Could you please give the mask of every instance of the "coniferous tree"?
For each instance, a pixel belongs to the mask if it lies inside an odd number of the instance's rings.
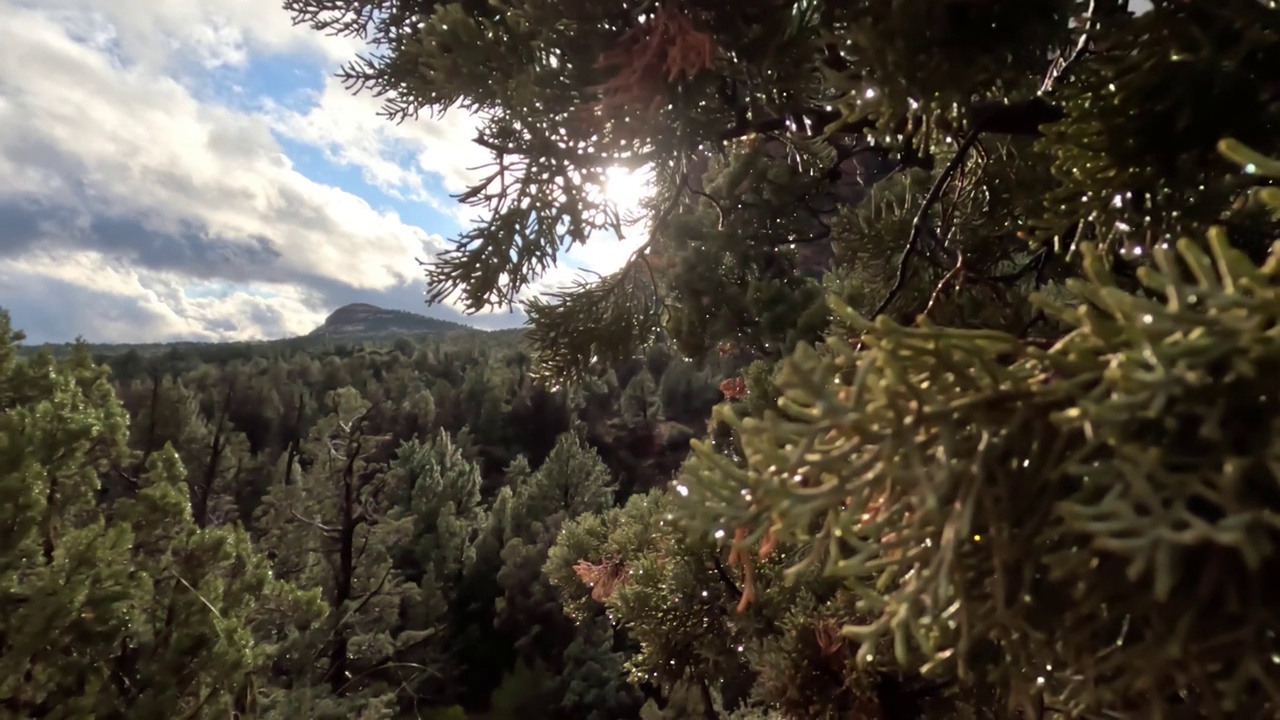
[[[127,445],[128,418],[101,369],[95,366],[82,345],[60,362],[45,354],[23,364],[14,363],[14,341],[7,313],[0,313],[0,491],[7,499],[0,510],[0,706],[13,717],[202,717],[247,712],[258,706],[255,685],[274,655],[273,643],[324,614],[318,597],[306,597],[273,578],[268,564],[239,528],[203,528],[193,520],[182,462],[169,444],[150,454],[140,471]],[[127,475],[127,496],[102,498],[103,478]]]
[[[657,385],[647,369],[644,369],[629,381],[620,398],[622,418],[628,423],[643,427],[654,427],[662,418],[662,404]]]
[[[564,651],[562,671],[559,675],[557,693],[561,711],[568,717],[589,720],[614,720],[634,715],[643,700],[643,696],[635,685],[629,682],[625,668],[625,654],[614,650],[615,632],[606,617],[598,616],[581,625],[573,640]]]
[[[404,571],[407,579],[417,584],[417,595],[407,602],[406,631],[421,634],[420,640],[399,655],[402,659],[435,668],[431,675],[420,680],[421,691],[436,701],[453,700],[457,676],[463,671],[458,654],[461,636],[468,630],[460,620],[462,613],[460,593],[476,561],[476,543],[487,521],[480,494],[481,478],[479,468],[463,456],[445,432],[439,431],[429,442],[411,441],[400,448],[392,469],[405,478],[414,530]]]
[[[312,629],[305,645],[296,648],[291,671],[302,684],[329,690],[318,698],[328,712],[339,713],[393,703],[396,691],[438,668],[398,664],[395,657],[404,647],[418,643],[425,629],[402,629],[396,622],[404,602],[415,597],[415,588],[394,565],[395,551],[413,538],[414,521],[401,503],[405,493],[401,475],[391,474],[371,459],[387,438],[369,433],[368,420],[372,406],[349,386],[327,393],[328,415],[320,418],[302,446],[300,468],[285,470],[296,480],[273,487],[265,499],[257,524],[262,535],[261,545],[273,555],[278,573],[302,585],[321,589],[330,610],[326,621]]]
[[[614,505],[614,491],[610,474],[595,452],[572,433],[564,433],[545,462],[525,480],[516,479],[506,518],[505,541],[501,551],[502,566],[497,575],[500,592],[497,607],[497,625],[514,636],[517,649],[524,659],[550,664],[558,660],[566,645],[566,619],[557,594],[542,574],[542,568],[561,525],[566,521],[585,513],[602,511]]]

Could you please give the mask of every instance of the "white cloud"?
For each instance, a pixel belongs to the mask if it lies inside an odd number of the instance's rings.
[[[9,99],[0,120],[9,131],[0,142],[5,172],[0,173],[0,190],[16,193],[32,190],[22,180],[43,168],[12,161],[22,147],[41,140],[71,156],[82,171],[73,179],[88,186],[90,209],[143,219],[152,231],[176,233],[191,222],[207,227],[210,234],[236,242],[266,236],[281,254],[280,265],[294,274],[327,277],[358,287],[376,288],[406,281],[414,268],[405,266],[406,259],[443,246],[442,239],[403,223],[393,214],[379,213],[355,195],[312,181],[279,162],[280,150],[263,119],[198,102],[177,82],[142,70],[113,67],[101,53],[71,41],[56,25],[29,14],[0,28],[0,84]],[[31,66],[42,68],[39,74],[24,70]]]
[[[176,61],[193,60],[207,67],[244,64],[249,53],[304,53],[334,61],[350,57],[361,45],[354,39],[332,37],[295,27],[278,0],[8,0],[4,3],[18,8],[38,9],[72,31],[79,38],[96,39],[99,46],[112,48],[119,56],[152,69],[171,68]],[[15,20],[7,15],[5,23],[13,25]]]
[[[235,337],[307,330],[331,307],[319,288],[385,291],[422,282],[415,260],[440,250],[445,241],[339,188],[319,183],[298,173],[272,137],[269,119],[197,100],[188,89],[152,64],[121,64],[110,49],[120,29],[85,24],[67,27],[59,16],[24,8],[4,8],[6,20],[0,27],[0,189],[0,211],[17,220],[0,232],[0,263],[9,283],[35,284],[38,277],[101,294],[132,297],[153,325],[127,334]],[[271,293],[240,292],[216,298],[187,296],[181,288],[202,279],[222,279]],[[267,301],[293,319],[255,328],[244,323]],[[134,33],[149,25],[130,14]]]
[[[95,251],[70,254],[38,254],[0,265],[0,282],[25,288],[36,302],[67,300],[66,289],[73,287],[80,297],[94,299],[92,307],[63,307],[64,321],[71,332],[50,335],[45,328],[26,328],[34,337],[44,340],[69,340],[71,334],[80,334],[95,342],[152,342],[158,338],[203,341],[237,341],[305,334],[322,322],[325,314],[316,310],[315,300],[298,287],[254,284],[208,292],[209,283],[194,283],[180,274],[144,270]]]
[[[456,215],[463,224],[475,213],[446,198],[435,197],[426,190],[423,180],[427,174],[437,175],[449,193],[459,193],[482,176],[474,169],[490,161],[490,154],[472,142],[476,129],[475,119],[456,109],[437,119],[425,118],[395,123],[379,115],[381,101],[367,93],[353,94],[336,78],[330,77],[309,109],[300,112],[269,103],[267,114],[275,131],[294,140],[323,149],[328,159],[334,162],[359,168],[368,182],[391,196],[434,204],[436,208]]]
[[[601,233],[591,237],[585,245],[576,245],[567,252],[559,264],[551,269],[519,294],[518,299],[522,302],[568,287],[576,280],[594,280],[599,275],[607,275],[620,269],[648,237],[647,226],[639,225],[624,228],[624,236],[619,240],[613,233]]]

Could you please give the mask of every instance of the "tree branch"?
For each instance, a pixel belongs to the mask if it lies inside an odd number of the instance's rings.
[[[297,519],[324,532],[329,537],[336,537],[337,529],[326,525],[317,520],[305,518],[290,506],[289,512]]]
[[[558,155],[577,165],[594,165],[600,167],[620,166],[630,170],[634,170],[642,167],[653,159],[653,153],[638,153],[613,155],[598,153],[577,152],[569,148],[560,148]],[[501,143],[493,139],[478,135],[472,139],[475,143],[499,156],[528,156],[536,152],[531,149],[524,149]]]
[[[733,580],[726,570],[718,555],[713,560],[714,564],[714,568],[720,580],[726,587],[734,600],[740,600],[742,596],[742,591]]]
[[[941,197],[947,185],[964,161],[970,149],[977,140],[982,126],[976,124],[963,139],[952,158],[937,178],[925,197],[915,218],[906,245],[898,262],[895,280],[889,291],[869,317],[873,320],[884,312],[900,293],[905,284],[911,261],[921,244],[921,237],[928,227],[928,213]]]

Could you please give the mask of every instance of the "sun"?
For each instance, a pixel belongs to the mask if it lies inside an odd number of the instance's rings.
[[[605,184],[603,191],[605,199],[616,207],[624,219],[637,215],[641,211],[643,201],[652,194],[653,172],[647,167],[634,170],[616,166],[605,169]]]
[[[653,172],[649,166],[634,170],[614,165],[604,170],[602,186],[593,189],[593,201],[610,204],[616,209],[622,222],[620,238],[607,230],[594,233],[584,242],[573,247],[566,255],[576,267],[607,275],[620,269],[637,249],[643,245],[649,234],[649,219],[643,212],[643,202],[653,194]]]

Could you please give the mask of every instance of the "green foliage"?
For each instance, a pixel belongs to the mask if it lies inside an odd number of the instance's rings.
[[[640,711],[640,720],[675,720],[679,718],[708,717],[708,705],[701,692],[701,688],[693,683],[682,682],[674,685],[668,693],[665,706],[661,708],[655,700],[650,700]],[[718,709],[713,695],[710,705],[710,712],[715,713]]]
[[[820,283],[802,269],[802,250],[808,245],[829,242],[827,230],[805,203],[809,197],[821,191],[822,179],[815,171],[802,172],[770,155],[761,143],[731,148],[725,161],[712,163],[703,180],[705,201],[674,217],[657,250],[672,266],[663,286],[667,329],[680,350],[694,357],[707,357],[721,341],[731,341],[767,356],[789,349],[797,341],[818,336],[828,321]],[[818,160],[800,150],[805,162]]]
[[[628,423],[640,426],[652,426],[661,420],[663,412],[661,398],[658,393],[658,388],[652,376],[647,369],[643,369],[624,387],[620,400],[622,417]]]
[[[716,137],[747,109],[779,116],[812,98],[837,93],[850,117],[873,114],[891,128],[899,117],[957,116],[957,103],[1035,87],[1025,70],[1044,57],[1043,48],[1067,42],[1070,2],[999,3],[987,12],[965,12],[931,3],[871,2],[844,5],[752,3],[748,9],[701,2],[671,13],[695,19],[686,33],[692,42],[711,42],[719,51],[702,59],[659,47],[656,69],[641,64],[636,30],[656,21],[632,3],[617,13],[586,3],[553,6],[534,2],[507,3],[499,14],[481,3],[437,4],[416,17],[398,3],[369,0],[339,5],[315,0],[291,0],[285,4],[298,20],[319,29],[363,36],[388,51],[350,64],[345,75],[383,97],[392,118],[456,106],[486,112],[479,142],[520,163],[514,174],[501,167],[462,197],[491,211],[489,217],[428,271],[437,299],[460,294],[473,309],[511,300],[554,261],[555,251],[601,230],[618,231],[617,208],[600,200],[607,166],[655,162],[674,177],[683,163],[677,154]],[[665,69],[672,81],[670,91],[654,75]],[[624,82],[625,70],[641,73],[639,81]],[[624,273],[599,284],[616,288]],[[839,61],[829,61],[828,47],[839,48]]]
[[[1210,224],[1246,222],[1246,213],[1232,206],[1249,179],[1226,174],[1216,147],[1222,137],[1232,136],[1268,154],[1278,151],[1275,121],[1280,95],[1274,68],[1280,56],[1280,24],[1270,3],[1242,0],[1212,3],[1159,0],[1154,10],[1125,23],[1109,24],[1097,31],[1096,43],[1107,49],[1080,66],[1061,87],[1060,102],[1066,117],[1047,128],[1043,147],[1054,155],[1054,172],[1062,184],[1046,197],[1054,232],[1063,232],[1073,220],[1087,216],[1100,230],[1100,239],[1148,254],[1156,245],[1186,236],[1201,237]],[[1270,248],[1268,240],[1243,248],[1259,259]]]
[[[1068,283],[1076,303],[1036,302],[1073,330],[1046,352],[1004,333],[868,322],[837,301],[834,308],[863,332],[868,351],[859,355],[841,338],[794,354],[779,375],[780,413],[741,420],[722,412],[741,434],[746,464],[740,469],[700,444],[688,470],[691,497],[709,522],[740,522],[814,542],[814,560],[860,588],[859,608],[871,622],[844,628],[872,659],[886,641],[900,664],[941,677],[977,675],[1015,695],[1044,693],[1052,704],[1091,718],[1120,710],[1151,716],[1181,705],[1253,716],[1272,712],[1276,623],[1269,602],[1275,537],[1271,426],[1255,420],[1276,414],[1270,382],[1280,362],[1272,341],[1280,254],[1258,269],[1214,230],[1207,254],[1190,241],[1156,251],[1156,267],[1139,273],[1150,296],[1122,291],[1094,249],[1084,249],[1089,280]],[[1228,660],[1212,649],[1228,643],[1234,648]]]
[[[401,446],[393,468],[404,474],[411,494],[410,507],[415,519],[416,560],[433,583],[446,583],[474,560],[474,551],[467,538],[472,528],[484,524],[486,516],[480,497],[481,476],[477,466],[465,458],[446,433],[440,430],[430,444],[414,440]]]
[[[711,551],[715,547],[711,538],[698,542],[687,540],[681,530],[666,520],[676,507],[674,499],[659,491],[649,495],[636,495],[622,508],[582,517],[565,527],[547,562],[546,574],[563,593],[566,610],[583,621],[593,616],[597,601],[607,601],[607,606],[630,624],[629,636],[643,648],[631,661],[631,671],[640,679],[655,680],[667,687],[688,677],[703,679],[718,677],[719,666],[734,661],[734,635],[724,615],[715,625],[706,621],[717,614],[709,610],[723,606],[729,589],[719,580]]]
[[[1033,310],[1025,298],[1036,285],[1041,259],[1018,234],[1041,211],[1042,193],[1048,190],[1047,159],[1023,141],[998,139],[985,145],[985,156],[967,158],[959,168],[957,185],[947,204],[939,235],[946,238],[946,250],[929,250],[954,259],[907,263],[899,273],[904,251],[899,242],[885,243],[882,238],[910,238],[932,185],[930,174],[919,169],[897,173],[871,188],[862,204],[832,222],[836,267],[825,279],[825,285],[845,302],[870,316],[878,307],[881,313],[907,323],[923,313],[939,325],[993,328],[1016,332],[1027,326]],[[967,279],[953,271],[960,264]],[[951,160],[956,154],[947,151],[942,157]]]
[[[545,461],[529,479],[513,488],[513,518],[508,532],[514,537],[537,541],[549,538],[563,521],[588,512],[597,512],[613,506],[614,491],[611,475],[596,453],[572,433],[564,433],[558,440],[555,447]]]
[[[195,691],[213,690],[195,717],[225,715],[230,709],[259,718],[387,718],[444,712],[477,718],[515,717],[528,712],[634,718],[639,693],[620,669],[631,653],[608,623],[574,628],[540,569],[564,519],[614,504],[614,475],[581,437],[559,434],[569,419],[607,453],[617,419],[617,382],[574,410],[569,395],[529,383],[526,356],[512,337],[486,344],[454,339],[388,347],[337,348],[283,356],[267,345],[245,356],[216,346],[141,353],[116,365],[133,374],[111,381],[83,343],[56,359],[37,353],[22,360],[17,336],[0,314],[0,329],[10,341],[0,347],[0,394],[7,412],[0,456],[20,465],[33,456],[60,481],[59,513],[46,513],[45,474],[0,475],[0,489],[12,498],[0,529],[9,552],[0,553],[1,601],[22,604],[0,630],[1,658],[44,679],[22,681],[23,697],[0,695],[0,715],[18,709],[75,715],[90,704],[102,713],[181,715]],[[684,373],[680,395],[702,398],[714,393],[714,374]],[[646,364],[656,387],[677,364],[657,347]],[[55,567],[40,565],[46,532],[55,539]],[[27,602],[32,588],[65,601]],[[196,518],[197,500],[206,508],[203,530]],[[146,633],[127,624],[145,617]]]
[[[564,527],[544,569],[579,622],[612,611],[638,646],[630,666],[698,698],[674,711],[717,713],[714,685],[744,675],[730,637],[744,645],[754,699],[790,718],[888,712],[889,676],[922,716],[961,717],[1166,715],[1255,716],[1277,713],[1274,635],[1272,429],[1276,259],[1258,267],[1278,237],[1272,171],[1280,113],[1280,15],[1274,2],[1155,0],[1139,15],[1118,0],[773,2],[536,2],[427,4],[290,0],[296,20],[360,35],[386,51],[352,63],[345,75],[384,99],[393,118],[458,107],[483,115],[478,141],[496,155],[494,171],[461,197],[491,214],[426,267],[434,301],[461,295],[471,309],[515,300],[569,247],[619,224],[604,182],[610,167],[646,167],[654,182],[641,210],[649,236],[618,271],[530,304],[531,342],[542,372],[590,384],[664,335],[697,360],[726,356],[748,369],[723,385],[726,399],[670,496],[637,498],[624,509],[584,515]],[[727,621],[722,557],[727,535],[742,574],[743,612]],[[647,421],[652,407],[644,374],[620,398],[626,414]],[[509,574],[535,557],[513,539],[503,551]],[[588,601],[578,580],[584,574],[617,584]],[[1234,173],[1217,151],[1221,138],[1245,165]],[[749,566],[743,556],[765,543],[772,549]]]
[[[425,720],[468,720],[468,716],[464,709],[460,706],[455,705],[444,709],[429,711],[425,716]]]
[[[1084,28],[1109,52],[1069,53],[1085,3],[1068,0],[984,3],[980,9],[956,2],[868,0],[856,3],[750,3],[746,8],[713,3],[626,3],[614,13],[588,3],[513,2],[496,12],[482,3],[438,4],[411,10],[391,0],[336,4],[321,0],[288,0],[294,19],[320,30],[359,36],[387,50],[349,64],[343,76],[382,98],[391,118],[461,107],[484,115],[477,141],[498,157],[493,171],[460,197],[489,212],[446,253],[425,263],[433,302],[459,296],[471,310],[512,302],[552,265],[562,249],[606,232],[621,234],[619,210],[606,185],[611,167],[647,167],[654,175],[653,195],[643,206],[652,236],[620,271],[528,303],[540,366],[559,377],[583,375],[592,360],[617,363],[667,329],[685,351],[703,356],[726,339],[772,356],[819,336],[828,317],[808,249],[859,245],[838,227],[841,208],[855,202],[872,158],[930,172],[953,155],[968,156],[978,132],[1037,135],[1039,125],[1073,114],[1084,85],[1055,94],[1064,65],[1084,66],[1083,77],[1125,55],[1110,48],[1141,43],[1156,30],[1178,38],[1182,2],[1156,3],[1156,10],[1132,22],[1115,2],[1096,3]],[[983,143],[982,162],[963,159],[955,194],[923,203],[927,180],[913,199],[924,214],[943,199],[939,239],[913,239],[908,245],[947,245],[971,229],[960,215],[1020,224],[1044,219],[1041,188],[1080,195],[1080,184],[1051,177],[1046,157],[1080,141],[1074,136],[1047,144],[1038,158],[1019,140],[1017,159],[1002,139]],[[964,256],[967,274],[1000,278],[993,262],[1037,251],[997,225],[985,224],[981,252],[971,241],[928,251],[934,285]],[[1165,43],[1130,62],[1136,82],[1157,82],[1154,57],[1170,46]],[[1234,28],[1261,20],[1265,10],[1243,11],[1239,0],[1226,13]],[[1176,114],[1195,103],[1185,91],[1159,107]],[[1252,71],[1206,68],[1204,82],[1211,87],[1228,71],[1241,78]],[[872,251],[884,260],[901,252],[877,236]],[[885,150],[869,153],[858,136],[868,136]],[[1020,212],[1003,214],[1012,190]],[[1051,226],[1065,233],[1055,202]],[[1249,38],[1264,45],[1270,36],[1262,29]],[[1070,62],[1046,63],[1055,50]],[[1018,164],[1017,177],[996,166]],[[1090,127],[1084,117],[1063,129]]]
[[[100,504],[101,479],[128,466],[128,417],[101,370],[93,367],[82,347],[58,363],[46,355],[15,365],[8,315],[0,311],[0,387],[8,388],[0,414],[0,493],[6,498],[0,516],[3,538],[0,575],[0,704],[14,716],[85,717],[169,717],[225,713],[254,704],[252,681],[265,670],[274,650],[260,631],[271,627],[277,637],[324,614],[315,597],[302,595],[272,577],[269,567],[240,528],[201,529],[193,520],[184,483],[185,468],[170,446],[150,456],[127,497]]]
[[[434,629],[396,624],[402,604],[416,597],[415,589],[395,563],[395,550],[413,538],[414,521],[401,507],[405,495],[403,474],[387,473],[372,458],[387,438],[369,433],[369,419],[374,408],[350,386],[330,392],[325,400],[331,412],[319,419],[301,448],[309,466],[293,474],[295,482],[274,486],[264,501],[260,519],[261,545],[275,556],[278,574],[322,591],[330,611],[325,623],[315,626],[296,651],[294,673],[304,682],[328,685],[336,697],[364,694],[363,700],[379,702],[378,696],[387,693],[380,683],[411,684],[439,669],[419,664],[410,667],[397,662],[398,654],[432,633]]]
[[[847,676],[838,669],[854,663],[856,647],[836,641],[839,625],[853,620],[849,600],[836,583],[822,580],[814,570],[801,575],[802,582],[786,582],[784,571],[804,556],[804,546],[776,545],[767,557],[754,559],[750,571],[724,557],[732,541],[723,528],[708,535],[691,535],[677,521],[682,502],[679,495],[658,491],[632,497],[624,507],[581,517],[565,526],[550,554],[544,572],[561,591],[567,611],[585,625],[597,622],[601,608],[638,646],[628,665],[634,679],[653,682],[665,689],[670,705],[661,711],[649,708],[653,717],[685,717],[703,714],[703,687],[715,707],[728,710],[749,700],[784,711],[788,717],[838,718],[853,712],[875,712],[879,702],[874,687],[880,678],[879,669]]]
[[[450,696],[449,685],[459,670],[456,653],[461,633],[455,618],[460,588],[476,561],[475,530],[486,525],[487,517],[481,501],[479,468],[464,457],[442,430],[430,443],[411,441],[400,447],[392,471],[403,475],[410,493],[409,507],[414,523],[411,560],[404,563],[406,578],[417,584],[417,594],[405,603],[405,643],[412,642],[412,650],[400,657],[431,669],[430,677],[421,679],[428,695]]]
[[[600,362],[613,367],[629,359],[637,349],[651,344],[658,336],[663,317],[660,291],[648,267],[639,263],[631,263],[623,269],[600,280],[577,280],[542,297],[532,297],[524,307],[531,323],[530,338],[537,349],[538,368],[555,368],[556,372],[543,374],[554,381],[565,379],[581,381],[592,363]],[[459,260],[455,268],[443,271],[452,274],[460,273],[465,261]],[[574,322],[564,322],[564,318],[575,318]]]
[[[517,651],[530,659],[550,661],[538,648],[561,655],[570,638],[560,634],[567,623],[557,593],[541,573],[548,552],[564,522],[586,513],[602,511],[614,505],[614,492],[611,475],[597,455],[572,433],[563,434],[546,460],[528,479],[514,486],[505,532],[506,541],[501,551],[502,566],[496,577],[502,593],[497,602],[497,622],[515,634]]]
[[[614,634],[608,621],[601,616],[581,626],[564,653],[565,669],[559,681],[560,707],[568,716],[590,720],[612,720],[633,715],[643,698],[635,686],[627,682],[624,665],[626,660],[624,653],[613,651]]]
[[[538,663],[530,664],[519,660],[511,671],[505,674],[500,685],[495,689],[490,702],[489,720],[515,720],[529,713],[545,713],[548,709],[547,688],[552,684],[553,680],[545,667]]]

